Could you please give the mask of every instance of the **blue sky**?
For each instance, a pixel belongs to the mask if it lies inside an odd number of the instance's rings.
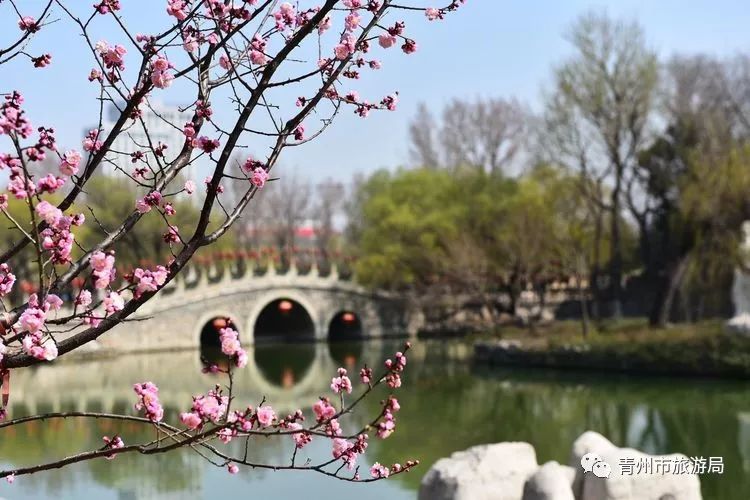
[[[429,23],[419,18],[407,22],[407,32],[419,42],[419,51],[409,57],[393,50],[383,55],[384,67],[380,72],[369,72],[354,88],[373,98],[398,90],[402,99],[396,113],[374,113],[364,120],[347,112],[319,139],[302,147],[286,150],[281,162],[315,178],[331,176],[346,181],[355,171],[368,172],[380,167],[393,167],[408,162],[407,126],[418,102],[425,101],[438,112],[444,103],[453,97],[516,96],[533,108],[539,109],[541,91],[549,80],[552,67],[564,59],[571,49],[562,36],[577,16],[591,9],[605,10],[614,16],[638,19],[645,28],[649,44],[663,57],[676,53],[702,52],[719,56],[730,56],[741,51],[750,51],[750,6],[746,0],[622,0],[612,1],[568,0],[469,0],[465,6],[442,22]],[[60,145],[79,147],[83,127],[96,121],[96,106],[91,94],[76,92],[74,85],[91,65],[88,57],[82,58],[80,38],[70,35],[69,21],[62,19],[46,31],[47,39],[39,39],[40,48],[54,37],[53,65],[48,69],[31,71],[27,61],[0,73],[0,89],[20,88],[27,97],[27,108],[34,124],[44,123],[57,127]],[[137,31],[151,32],[163,18],[164,1],[122,0],[124,12]]]

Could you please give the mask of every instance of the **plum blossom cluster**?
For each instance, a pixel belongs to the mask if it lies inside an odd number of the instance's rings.
[[[70,261],[70,255],[75,237],[71,231],[71,226],[81,226],[85,221],[85,216],[82,214],[71,216],[64,215],[61,210],[45,200],[43,200],[36,205],[35,210],[38,215],[48,226],[40,232],[42,239],[42,248],[50,253],[51,260],[55,263],[60,264],[64,264]]]
[[[162,89],[169,87],[174,79],[174,75],[169,71],[175,66],[164,57],[158,57],[154,62],[153,60],[151,67],[152,69],[151,80],[155,87]]]
[[[261,162],[250,157],[248,157],[243,166],[243,170],[249,175],[250,182],[259,189],[264,187],[269,177],[268,172]]]
[[[79,165],[82,159],[80,152],[73,150],[67,150],[62,156],[60,165],[59,169],[62,174],[67,176],[71,176],[77,174]]]
[[[150,212],[152,208],[161,206],[164,201],[162,194],[158,191],[152,191],[146,195],[142,198],[136,200],[135,206],[139,213],[144,214]]]
[[[398,351],[395,355],[395,362],[388,358],[385,362],[385,366],[388,371],[386,378],[387,385],[392,388],[397,388],[401,386],[401,377],[400,375],[403,371],[406,365],[407,359],[404,353]]]
[[[121,6],[119,0],[101,0],[98,4],[94,4],[94,8],[99,14],[103,15],[107,14],[111,12],[120,10]]]
[[[124,307],[125,303],[124,299],[120,293],[116,291],[110,291],[105,297],[102,302],[105,310],[107,314],[112,314],[116,312],[121,311]]]
[[[14,326],[14,330],[20,333],[26,332],[22,339],[22,346],[25,353],[39,360],[51,361],[57,357],[58,353],[57,345],[54,339],[44,333],[44,329],[47,312],[51,310],[59,310],[62,305],[62,300],[57,296],[49,293],[41,304],[36,294],[32,294],[29,298],[28,302],[28,306],[20,316],[18,321]]]
[[[247,365],[248,360],[248,356],[245,350],[241,346],[239,339],[239,333],[231,327],[221,328],[219,332],[222,352],[226,355],[230,357],[238,368],[242,368]]]
[[[255,410],[251,405],[242,410],[228,411],[231,395],[225,395],[218,384],[214,389],[205,394],[194,396],[191,410],[180,414],[180,421],[190,431],[201,431],[203,436],[210,433],[212,424],[216,438],[226,444],[239,436],[248,436],[252,433],[278,433],[290,435],[297,450],[302,449],[318,435],[330,440],[332,458],[348,470],[355,470],[358,458],[368,449],[368,426],[349,437],[344,436],[337,418],[352,409],[343,407],[338,410],[327,397],[321,397],[311,407],[316,422],[309,428],[302,426],[305,419],[302,410],[297,410],[282,419],[270,405],[262,403]],[[396,430],[394,414],[400,410],[400,405],[396,397],[390,396],[384,401],[380,416],[376,419],[374,428],[379,438],[386,438]],[[386,362],[386,373],[375,379],[371,369],[363,368],[369,383],[374,379],[375,384],[386,383],[388,374],[395,371],[402,372],[406,363],[405,353],[400,352],[395,355],[396,362]],[[376,463],[370,471],[372,479],[380,479],[408,470],[417,465],[419,461],[409,461],[403,466],[397,463],[387,467]],[[351,383],[344,368],[339,368],[330,386],[335,393],[351,392]],[[237,333],[228,327],[221,330],[222,346],[225,353],[236,347]],[[147,392],[155,395],[154,387],[149,386]],[[228,470],[232,475],[238,471],[228,466]],[[351,480],[360,480],[358,471]],[[225,344],[230,344],[231,349],[224,349]],[[367,386],[365,394],[374,387]],[[407,342],[404,351],[411,347]]]
[[[114,437],[103,436],[102,439],[105,444],[104,445],[103,450],[114,450],[124,448],[125,444],[121,437],[117,435],[113,436]],[[104,457],[108,460],[111,460],[115,458],[117,454],[111,453],[113,454],[108,454]]]
[[[10,293],[16,280],[16,276],[12,273],[9,265],[3,262],[0,266],[0,298],[4,297]]]
[[[35,19],[34,17],[30,16],[23,16],[18,22],[18,27],[23,31],[30,33],[34,33],[39,31],[40,27],[39,23]]]
[[[28,278],[24,267],[13,267],[23,280],[20,292],[31,294],[24,305],[10,307],[0,318],[0,330],[15,334],[0,340],[0,370],[58,357],[58,347],[53,326],[79,321],[88,327],[68,332],[83,345],[125,318],[167,282],[193,255],[196,249],[214,242],[239,218],[249,195],[224,210],[226,222],[203,224],[209,215],[217,214],[215,201],[226,189],[222,182],[244,181],[228,172],[230,153],[244,147],[248,133],[277,138],[264,163],[249,157],[242,167],[247,195],[265,186],[282,149],[317,137],[311,117],[319,117],[318,104],[348,105],[362,118],[375,109],[396,110],[399,94],[379,95],[370,102],[353,92],[338,94],[341,79],[356,80],[369,69],[378,70],[383,64],[371,54],[399,45],[409,55],[419,49],[402,20],[383,25],[383,16],[391,5],[378,0],[342,0],[307,9],[292,1],[163,0],[162,6],[175,23],[163,32],[130,34],[119,15],[121,0],[93,0],[91,16],[79,29],[89,41],[101,14],[111,16],[126,34],[117,42],[100,41],[93,47],[93,69],[79,76],[81,81],[95,82],[100,100],[116,103],[112,120],[87,132],[77,149],[57,149],[53,128],[33,128],[26,114],[22,94],[14,91],[0,101],[0,135],[8,135],[14,151],[0,154],[0,170],[9,170],[7,188],[0,196],[0,211],[18,231],[0,263],[0,298],[15,292],[16,277],[8,264],[30,250],[40,252],[38,281]],[[283,417],[269,403],[230,412],[233,399],[231,377],[227,394],[219,387],[193,398],[192,407],[179,418],[188,431],[177,429],[169,438],[178,441],[205,429],[207,438],[184,443],[208,450],[207,442],[216,437],[226,444],[239,435],[278,434],[290,437],[297,451],[316,439],[327,439],[339,469],[353,470],[374,432],[381,439],[393,434],[399,402],[389,395],[376,419],[361,430],[345,435],[339,422],[362,398],[343,398],[355,391],[348,371],[340,367],[329,385],[338,398],[320,397],[312,406],[313,421],[306,425],[302,410]],[[154,210],[168,218],[176,214],[168,186],[198,158],[214,165],[196,232],[182,236],[176,226],[168,223],[162,238],[169,246],[182,240],[197,243],[179,248],[162,248],[172,254],[171,267],[142,265],[124,276],[125,286],[117,288],[114,250],[142,215]],[[129,178],[148,193],[135,201],[135,209],[105,237],[84,247],[75,228],[86,222],[84,215],[70,213],[92,184],[87,184],[114,155],[129,155],[136,171]],[[197,90],[180,105],[194,114],[182,128],[185,142],[175,145],[149,139],[134,153],[115,152],[111,146],[139,122],[158,91],[177,88],[178,81]],[[379,377],[366,367],[359,372],[364,397],[377,385],[399,388],[407,357],[399,352]],[[134,407],[149,421],[163,427],[164,411],[156,384],[144,381],[133,386],[137,399]],[[226,373],[249,362],[236,330],[228,326],[220,331],[222,351],[234,360]],[[43,28],[47,10],[37,16],[11,15],[13,29],[24,51],[31,35]],[[235,89],[231,108],[239,111],[236,121],[225,125],[225,113],[214,117],[209,100],[222,85]],[[317,91],[297,100],[298,109],[287,117],[285,105],[274,100],[298,94],[268,90],[303,82],[321,82]],[[287,71],[286,59],[299,68],[301,60],[288,54],[307,39],[315,39],[321,59],[309,69]],[[99,455],[109,458],[137,449],[116,436],[104,436]],[[31,223],[18,224],[8,206],[9,196],[24,201]],[[438,21],[464,1],[455,0],[446,8],[407,8],[421,12],[430,21]],[[409,469],[415,462],[374,467],[369,472],[375,480]],[[274,115],[274,130],[254,131],[259,108]],[[35,57],[23,52],[38,69],[51,65],[54,55],[43,53]],[[73,313],[50,318],[64,303],[54,292],[69,298]],[[220,461],[230,473],[236,473],[242,460],[232,457]],[[39,163],[51,156],[58,171],[40,173]],[[6,351],[5,342],[19,344],[26,356],[16,356],[20,349]],[[165,150],[177,146],[182,153],[168,161]],[[195,193],[195,183],[188,180],[179,192]],[[324,127],[336,115],[320,119]],[[61,352],[78,343],[66,341]],[[135,52],[137,63],[133,66],[129,52]],[[157,166],[148,162],[151,155],[157,159]],[[256,19],[261,29],[248,23]],[[16,476],[4,473],[9,482]]]
[[[352,386],[351,381],[347,375],[347,370],[343,368],[338,368],[338,376],[333,378],[331,384],[331,389],[336,393],[340,393],[345,392],[350,394],[352,391]]]
[[[113,252],[105,253],[101,251],[95,251],[90,258],[90,264],[92,268],[92,274],[94,278],[94,286],[98,289],[104,289],[108,287],[110,283],[114,280],[116,271],[115,266],[115,258]]]
[[[160,287],[164,285],[169,274],[167,269],[163,266],[159,265],[153,270],[137,268],[129,275],[125,276],[127,280],[135,285],[135,288],[133,292],[134,297],[139,298],[144,292],[156,292]]]
[[[332,454],[335,459],[340,459],[346,466],[349,470],[353,470],[356,464],[357,459],[359,455],[364,454],[368,446],[368,434],[360,433],[353,442],[346,439],[338,438],[333,438],[333,445]]]
[[[114,84],[120,80],[119,73],[125,70],[124,58],[127,53],[127,49],[122,44],[109,45],[105,40],[101,40],[95,44],[95,49],[100,56],[104,67],[109,70],[106,74],[109,82]]]
[[[302,424],[298,422],[293,422],[285,424],[285,428],[290,431],[293,431],[292,438],[295,444],[296,449],[301,449],[312,441],[312,435],[308,432],[304,430]]]
[[[209,422],[218,423],[226,414],[227,406],[229,402],[228,396],[224,396],[219,386],[204,395],[194,396],[191,411],[180,414],[180,421],[190,429],[197,429],[203,426],[204,423]]]
[[[396,425],[395,420],[394,413],[400,410],[400,405],[397,399],[392,396],[390,396],[386,402],[383,412],[383,421],[377,424],[377,434],[379,438],[384,439],[388,438],[395,430]]]
[[[146,416],[152,423],[161,422],[164,415],[164,411],[159,399],[158,394],[159,390],[157,386],[151,382],[136,383],[133,387],[138,399],[134,407],[138,411],[143,410]]]
[[[21,108],[25,98],[17,91],[13,91],[10,95],[6,95],[3,103],[0,107],[0,135],[5,134],[15,134],[25,139],[29,137],[33,131],[31,124],[25,116],[25,112]]]

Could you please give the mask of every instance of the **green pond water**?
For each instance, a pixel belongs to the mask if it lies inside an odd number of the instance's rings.
[[[473,366],[466,356],[471,350],[459,342],[416,341],[401,388],[395,391],[403,409],[397,414],[397,432],[384,442],[373,437],[366,455],[359,462],[366,471],[373,462],[391,463],[417,457],[422,463],[414,472],[371,484],[352,484],[309,472],[283,472],[243,469],[235,477],[186,450],[152,457],[123,455],[111,461],[101,459],[35,475],[19,477],[11,486],[0,480],[0,497],[11,499],[52,498],[80,499],[213,498],[227,494],[261,498],[301,498],[414,499],[422,476],[437,459],[476,444],[504,441],[528,441],[535,447],[539,464],[552,459],[567,464],[572,441],[587,429],[599,431],[616,444],[655,453],[681,452],[689,456],[723,456],[725,473],[700,476],[705,499],[744,500],[750,498],[750,383],[737,381],[682,378],[623,377],[591,372],[560,372],[544,370],[499,370]],[[191,395],[204,392],[225,379],[200,372],[199,351],[171,353],[136,354],[77,362],[67,361],[14,372],[11,387],[11,417],[50,411],[79,410],[134,413],[132,383],[151,379],[159,386],[168,421],[177,422],[177,414],[190,408]],[[283,414],[299,407],[308,411],[318,395],[330,394],[329,382],[337,366],[377,365],[401,346],[401,342],[366,342],[354,344],[325,344],[257,346],[251,353],[249,366],[237,372],[234,383],[238,405],[257,404],[264,397]],[[0,430],[0,461],[4,469],[43,462],[101,446],[102,435],[121,434],[127,444],[153,439],[155,431],[130,422],[56,420]],[[248,456],[258,463],[288,464],[292,453],[291,437],[251,440]],[[383,393],[374,396],[343,424],[346,431],[354,431],[377,413]],[[330,455],[330,444],[316,439],[296,458],[327,459]],[[245,441],[220,446],[241,455]]]

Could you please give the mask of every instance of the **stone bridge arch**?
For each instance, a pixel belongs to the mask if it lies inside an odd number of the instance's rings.
[[[321,276],[314,267],[304,274],[299,274],[294,264],[281,274],[271,264],[261,271],[248,265],[234,265],[230,263],[223,266],[215,264],[207,268],[194,265],[178,276],[162,291],[145,304],[130,321],[117,326],[101,337],[93,347],[123,351],[137,351],[167,349],[194,349],[200,347],[200,333],[204,325],[214,317],[223,316],[231,318],[238,330],[243,344],[248,345],[254,343],[255,325],[262,310],[275,300],[286,298],[298,303],[306,310],[313,322],[314,340],[323,341],[328,338],[329,325],[337,314],[347,311],[354,313],[360,322],[364,338],[377,338],[387,335],[408,334],[409,312],[401,297],[383,292],[369,291],[348,280],[341,279],[334,268],[326,276]]]
[[[290,300],[299,304],[312,320],[314,329],[313,335],[315,340],[321,340],[320,329],[320,319],[323,317],[321,309],[321,304],[315,303],[299,289],[288,287],[276,288],[263,292],[257,296],[251,309],[247,315],[245,327],[248,334],[247,338],[255,343],[255,331],[256,325],[261,314],[268,306],[278,300]]]
[[[238,323],[240,316],[237,312],[226,309],[216,309],[218,310],[204,311],[196,320],[194,332],[192,336],[195,340],[198,347],[202,345],[203,341],[202,337],[203,331],[207,324],[216,318],[229,318],[232,322],[238,328],[241,340],[244,340],[246,334],[241,330],[242,326]]]

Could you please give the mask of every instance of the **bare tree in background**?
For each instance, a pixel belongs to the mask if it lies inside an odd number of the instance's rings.
[[[304,221],[310,217],[310,211],[312,190],[309,182],[301,177],[296,170],[287,170],[286,174],[283,169],[278,180],[270,183],[262,194],[258,196],[257,214],[255,218],[258,222],[255,227],[261,232],[264,239],[268,234],[274,246],[282,253],[291,253],[296,244],[296,230]]]
[[[633,190],[637,153],[647,142],[649,121],[654,105],[658,73],[656,56],[646,45],[642,28],[637,23],[612,20],[605,15],[590,13],[580,18],[573,26],[569,37],[576,54],[556,70],[555,89],[549,100],[546,121],[553,161],[580,171],[583,192],[598,208],[609,213],[610,234],[609,284],[612,316],[621,317],[623,259],[621,220],[625,202],[642,230],[645,226],[650,207],[638,207]]]
[[[317,248],[325,258],[331,252],[334,242],[335,232],[335,218],[340,215],[343,207],[345,194],[345,189],[342,183],[329,179],[316,186],[316,199],[314,207],[312,211],[315,217],[316,241]]]
[[[522,106],[514,99],[493,98],[471,101],[455,99],[444,108],[439,126],[427,107],[422,104],[418,109],[417,115],[410,125],[411,154],[414,160],[422,166],[434,166],[451,168],[470,167],[483,170],[495,174],[506,172],[523,148],[527,126],[527,116]]]
[[[737,138],[747,139],[750,135],[750,55],[746,54],[741,54],[732,60],[724,64],[724,75],[730,110],[732,111],[735,136]]]
[[[417,113],[415,117],[409,125],[409,136],[411,143],[410,154],[414,162],[418,165],[431,168],[442,166],[436,144],[436,136],[437,125],[433,116],[426,104],[423,102],[418,105]]]

